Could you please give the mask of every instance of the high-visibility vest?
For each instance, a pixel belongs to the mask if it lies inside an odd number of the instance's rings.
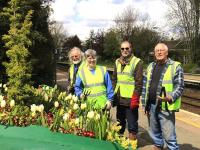
[[[135,80],[133,74],[136,66],[140,60],[140,59],[134,56],[133,57],[130,62],[130,63],[125,66],[122,72],[122,67],[121,63],[118,62],[118,58],[115,63],[116,64],[117,72],[117,83],[115,88],[115,92],[116,94],[119,89],[120,91],[120,96],[126,98],[131,98],[135,88]]]
[[[106,71],[106,67],[100,66],[97,65],[95,69],[95,73],[93,75],[92,73],[87,66],[84,66],[78,73],[83,83],[84,87],[83,91],[85,90],[90,92],[90,93],[87,98],[87,102],[95,108],[98,109],[103,109],[105,107],[107,100],[106,91],[106,87],[104,82],[104,78]]]
[[[168,67],[164,75],[162,83],[162,87],[165,87],[166,93],[167,95],[168,93],[168,95],[172,93],[174,89],[173,83],[173,79],[176,71],[177,66],[181,64],[180,63],[175,61],[172,61],[172,63],[168,65]],[[169,110],[176,110],[180,109],[181,103],[181,97],[180,97],[177,99],[171,104],[168,103],[162,102],[162,110],[166,110],[166,108]],[[153,67],[152,66],[153,63],[152,63],[148,66],[147,71],[147,79],[145,100],[146,102],[149,96],[150,79],[151,78],[150,75],[152,71]],[[167,104],[167,108],[165,105]]]
[[[70,67],[70,71],[69,69],[70,73],[70,82],[71,80],[70,85],[73,86],[74,82],[73,84],[74,76],[74,65],[73,63]],[[78,70],[81,70],[85,63],[86,62],[82,61],[77,71],[78,74]],[[76,75],[77,75],[77,74],[76,73]]]

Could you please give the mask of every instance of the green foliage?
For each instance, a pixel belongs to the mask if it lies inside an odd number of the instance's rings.
[[[10,99],[14,99],[19,102],[23,104],[23,100],[28,99],[29,95],[31,92],[30,84],[31,84],[30,80],[31,76],[31,66],[29,61],[28,60],[30,53],[28,50],[28,48],[31,44],[29,37],[28,37],[30,33],[30,29],[32,25],[31,18],[31,16],[33,12],[32,10],[29,11],[25,17],[24,21],[22,23],[22,17],[19,12],[19,6],[18,8],[19,1],[17,0],[11,0],[8,7],[4,9],[4,15],[6,15],[9,17],[10,25],[10,29],[6,35],[3,35],[3,39],[6,43],[5,42],[5,47],[8,49],[6,53],[7,57],[9,58],[9,62],[5,62],[4,64],[6,68],[6,72],[9,78],[8,83],[8,98]]]
[[[198,69],[198,65],[197,64],[187,63],[189,64],[184,64],[183,66],[185,74],[186,73],[199,73],[195,71],[198,70],[197,67]]]
[[[115,31],[111,30],[108,32],[107,32],[105,36],[104,49],[103,54],[104,52],[104,59],[114,60],[113,61],[121,54],[119,54],[120,52],[120,44],[118,39],[118,35]]]
[[[49,21],[49,16],[51,11],[50,5],[53,0],[20,0],[17,5],[21,8],[17,11],[21,14],[21,19],[25,18],[26,15],[29,10],[33,10],[32,19],[31,17],[32,25],[31,30],[29,36],[30,40],[33,44],[29,46],[30,57],[32,66],[31,78],[34,82],[34,85],[39,86],[37,85],[42,84],[44,83],[50,85],[52,85],[54,80],[55,74],[54,53],[54,48],[55,50],[53,39],[49,31],[48,25]],[[0,37],[0,68],[1,72],[0,77],[3,83],[6,83],[6,74],[4,66],[1,65],[3,61],[7,61],[8,63],[9,59],[6,56],[6,50],[8,50],[4,48],[4,42],[3,42]],[[7,16],[3,15],[0,13],[0,36],[1,36],[8,33],[10,21]],[[2,8],[8,6],[8,0],[1,0],[0,5],[0,12],[2,12]]]
[[[156,32],[151,30],[151,29],[143,27],[136,27],[138,28],[134,28],[134,31],[131,38],[130,42],[132,43],[134,51],[134,55],[143,59],[143,61],[147,62],[148,64],[149,58],[149,52],[153,51],[153,49],[155,45],[159,40],[159,36]]]

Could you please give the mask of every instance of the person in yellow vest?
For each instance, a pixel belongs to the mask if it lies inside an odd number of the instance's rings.
[[[136,136],[138,132],[138,115],[139,99],[142,89],[143,68],[143,64],[141,60],[135,56],[133,54],[132,48],[131,44],[127,41],[123,41],[121,44],[121,57],[116,60],[113,75],[113,79],[115,87],[115,95],[114,102],[117,106],[117,108],[116,117],[120,124],[121,128],[119,132],[122,136],[124,134],[126,126],[126,122],[128,122],[128,126],[129,138],[131,140],[136,140],[137,138]]]
[[[82,99],[86,98],[85,97],[84,91],[88,91],[87,94],[89,91],[89,95],[87,95],[86,99],[90,107],[97,109],[110,109],[111,107],[111,102],[113,99],[114,91],[113,93],[112,83],[109,75],[106,69],[106,67],[97,65],[97,55],[95,50],[89,49],[85,52],[86,63],[82,68],[82,69],[78,71],[78,75],[76,79],[75,87],[75,91],[76,95],[77,96]]]
[[[144,109],[148,116],[150,129],[149,133],[154,143],[154,149],[159,150],[163,149],[165,142],[168,149],[173,150],[178,150],[179,148],[176,137],[175,124],[175,113],[179,110],[181,103],[181,94],[182,96],[184,86],[183,71],[181,64],[179,62],[171,60],[168,56],[168,48],[166,44],[162,43],[158,43],[155,47],[154,52],[155,58],[155,62],[150,63],[147,69],[146,78],[145,76],[143,81],[142,100],[142,104]]]
[[[79,69],[82,68],[83,64],[84,66],[84,53],[79,49],[81,48],[75,47],[74,47],[69,51],[68,56],[71,64],[69,69],[68,71],[67,78],[68,76],[67,91],[69,93],[74,94],[74,86],[76,79],[77,74]]]

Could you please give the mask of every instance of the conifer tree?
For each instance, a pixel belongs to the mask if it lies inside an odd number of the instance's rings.
[[[3,9],[3,14],[9,16],[10,28],[7,34],[2,36],[5,43],[5,47],[8,49],[6,52],[7,57],[9,58],[9,62],[5,62],[4,64],[6,68],[6,72],[8,76],[8,98],[10,99],[14,99],[20,103],[24,103],[25,100],[27,100],[31,91],[31,80],[30,82],[31,74],[31,65],[29,60],[29,56],[30,54],[28,48],[31,44],[31,42],[29,38],[30,33],[30,29],[32,25],[31,18],[33,12],[32,10],[28,11],[27,15],[23,19],[22,16],[19,12],[20,12],[20,8],[19,6],[20,0],[10,0],[8,7]]]

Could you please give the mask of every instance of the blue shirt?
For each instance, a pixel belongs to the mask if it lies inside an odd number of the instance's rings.
[[[106,93],[107,99],[111,101],[113,100],[114,92],[112,87],[112,83],[108,72],[106,71],[104,78],[104,82],[106,87]],[[82,94],[84,87],[83,83],[79,75],[78,75],[76,79],[75,86],[75,92],[76,96],[80,97],[81,93]],[[92,74],[95,74],[95,68],[94,70],[90,70]]]

